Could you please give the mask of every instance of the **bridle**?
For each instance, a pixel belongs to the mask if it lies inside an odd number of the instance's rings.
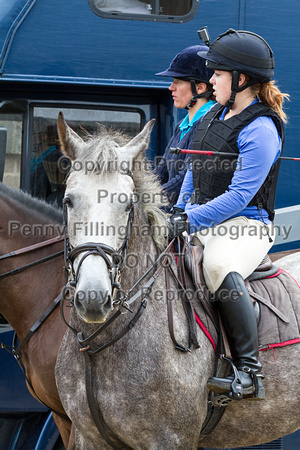
[[[184,285],[175,273],[171,265],[166,263],[169,259],[174,239],[172,240],[164,251],[158,255],[154,262],[145,272],[125,293],[121,291],[119,282],[126,258],[126,252],[131,234],[134,220],[134,203],[130,205],[125,237],[123,242],[118,250],[106,244],[90,242],[80,244],[74,247],[70,243],[68,229],[68,197],[63,198],[63,212],[64,236],[65,242],[64,246],[65,258],[65,283],[62,292],[63,299],[60,305],[62,318],[65,323],[73,332],[76,336],[80,347],[80,351],[85,352],[90,355],[98,353],[112,345],[124,336],[136,323],[143,313],[147,305],[147,298],[150,294],[152,286],[162,271],[164,270],[166,274],[166,284],[168,289],[169,283],[169,271],[179,287],[184,291],[185,289]],[[71,305],[75,304],[73,295],[76,291],[76,286],[80,269],[84,260],[91,255],[98,255],[104,260],[110,274],[112,289],[112,311],[115,307],[119,307],[97,330],[88,337],[84,338],[81,331],[76,330],[72,323],[72,318],[70,323],[65,319],[63,305],[67,295]],[[127,326],[118,334],[108,342],[95,349],[91,349],[91,343],[98,336],[122,314],[128,312],[133,313],[131,306],[135,301],[142,297],[140,307]],[[196,337],[192,337],[189,348],[177,342],[175,338],[173,329],[172,310],[171,302],[168,301],[168,318],[171,337],[177,349],[187,353],[193,346],[197,347],[197,342]],[[75,258],[84,253],[79,261],[75,270],[74,266]],[[137,287],[147,278],[141,288],[136,291]],[[192,328],[192,321],[189,317],[189,324]]]
[[[112,298],[114,298],[114,294],[120,287],[119,281],[124,264],[125,261],[129,238],[130,237],[134,220],[134,208],[133,203],[130,207],[126,228],[126,233],[124,241],[118,250],[116,250],[107,244],[90,242],[78,245],[74,247],[70,244],[68,232],[68,224],[67,199],[63,198],[63,205],[64,241],[65,269],[65,286],[67,286],[74,290],[78,280],[79,272],[83,262],[89,255],[100,255],[105,262],[109,272],[112,288]],[[74,264],[75,258],[84,253],[79,261],[75,271]]]

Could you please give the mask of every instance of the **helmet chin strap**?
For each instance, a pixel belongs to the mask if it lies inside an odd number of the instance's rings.
[[[235,101],[236,94],[244,90],[248,87],[259,82],[259,81],[254,78],[252,78],[244,85],[240,87],[239,86],[239,82],[240,72],[233,70],[232,73],[231,90],[231,94],[229,99],[225,105],[225,107],[228,107],[228,109],[231,109]]]
[[[200,94],[197,93],[196,85],[196,81],[194,80],[190,80],[193,97],[185,108],[185,109],[189,110],[190,108],[194,106],[199,98],[206,98],[210,97],[213,93],[213,91],[212,89]]]
[[[239,84],[239,80],[240,74],[239,72],[234,70],[235,71],[232,71],[231,91],[231,94],[229,99],[224,106],[229,108],[227,109],[231,109],[233,105],[235,100],[236,94],[238,92]]]

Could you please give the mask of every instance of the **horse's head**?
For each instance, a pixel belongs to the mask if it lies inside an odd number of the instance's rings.
[[[94,136],[90,136],[84,140],[75,133],[66,123],[61,112],[58,118],[58,130],[62,151],[73,163],[68,177],[64,201],[65,208],[67,212],[68,233],[71,251],[68,256],[75,290],[75,305],[80,315],[88,323],[99,323],[104,322],[112,306],[112,293],[117,282],[118,272],[124,261],[125,252],[133,221],[134,201],[134,183],[132,175],[133,165],[137,159],[142,161],[149,142],[151,131],[155,120],[148,122],[142,131],[133,139],[129,142],[119,133],[105,130]]]

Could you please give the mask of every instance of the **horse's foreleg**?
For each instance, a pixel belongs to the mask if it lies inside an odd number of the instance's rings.
[[[67,445],[66,450],[74,450],[76,449],[75,442],[75,428],[73,424],[71,428],[71,432],[70,434],[68,446]]]
[[[74,432],[75,441],[76,445],[75,446],[76,450],[111,450],[111,447],[108,447],[104,440],[103,442],[105,442],[103,444],[97,440],[96,440],[92,446],[88,444],[81,434],[76,430],[72,426],[72,432]]]
[[[72,431],[73,427],[71,423],[64,419],[54,413],[52,413],[53,417],[59,431],[64,445],[67,450],[75,450],[75,440],[73,436],[73,442],[74,442],[73,446],[69,447],[71,439]]]

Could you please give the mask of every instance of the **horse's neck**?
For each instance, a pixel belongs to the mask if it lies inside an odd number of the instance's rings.
[[[145,274],[145,273],[155,262],[159,254],[158,250],[152,237],[149,225],[144,221],[142,216],[138,212],[134,227],[133,232],[129,240],[128,248],[126,256],[124,272],[122,279],[123,279],[123,283],[128,282],[132,285],[134,280],[136,281]]]

